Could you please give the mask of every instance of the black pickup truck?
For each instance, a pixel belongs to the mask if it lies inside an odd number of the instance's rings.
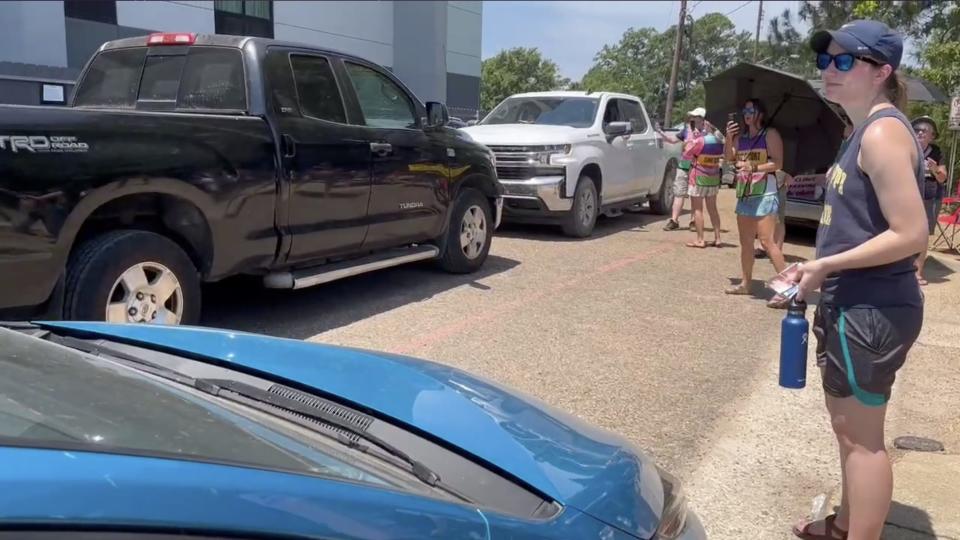
[[[407,262],[435,259],[446,272],[475,272],[484,262],[501,215],[502,193],[489,150],[447,125],[446,107],[433,101],[424,105],[390,72],[362,59],[332,51],[267,39],[214,35],[154,34],[104,43],[82,72],[70,108],[0,106],[0,309],[6,317],[44,316],[78,320],[187,324],[200,320],[200,283],[239,274],[261,275],[267,288],[300,288]]]

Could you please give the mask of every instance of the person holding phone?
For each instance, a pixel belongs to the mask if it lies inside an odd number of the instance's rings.
[[[936,122],[928,116],[922,116],[913,120],[912,124],[924,155],[925,175],[922,193],[929,229],[929,234],[933,235],[945,189],[945,183],[948,175],[946,167],[943,163],[943,155],[940,147],[932,142],[938,137],[938,132]],[[923,250],[917,260],[916,267],[917,280],[921,286],[925,286],[929,283],[923,276],[924,265],[927,257],[927,249]]]
[[[838,511],[822,520],[795,524],[793,531],[799,538],[879,540],[891,502],[893,486],[892,470],[885,444],[885,415],[893,383],[922,327],[923,301],[914,266],[916,256],[927,247],[928,227],[921,194],[924,175],[924,154],[904,113],[907,91],[897,72],[903,52],[903,38],[879,21],[855,20],[837,30],[815,32],[810,41],[824,84],[826,98],[841,105],[854,124],[853,133],[842,144],[836,161],[827,174],[824,206],[817,235],[815,259],[801,264],[796,271],[797,299],[807,300],[817,288],[821,291],[812,329],[817,339],[817,362],[821,368],[827,408],[839,449],[843,491]]]
[[[759,238],[777,273],[782,272],[786,265],[782,252],[775,240],[779,203],[777,178],[774,173],[783,167],[783,141],[777,130],[765,125],[766,111],[764,104],[759,99],[747,99],[741,111],[745,130],[734,118],[728,122],[725,139],[725,159],[736,162],[737,222],[740,240],[740,253],[742,278],[740,283],[725,290],[726,294],[749,295],[755,256],[753,243],[755,238]],[[777,295],[767,303],[768,307],[785,308],[789,302],[787,298]]]

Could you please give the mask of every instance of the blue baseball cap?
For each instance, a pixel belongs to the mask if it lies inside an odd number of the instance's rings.
[[[850,54],[869,56],[896,69],[899,67],[903,50],[903,38],[882,22],[871,20],[855,20],[842,26],[836,30],[821,30],[814,33],[810,40],[810,45],[814,52],[820,53],[826,51],[832,40]]]

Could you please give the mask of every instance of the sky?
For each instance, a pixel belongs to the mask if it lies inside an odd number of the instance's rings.
[[[605,44],[616,44],[628,28],[652,27],[661,31],[678,22],[680,1],[675,0],[629,1],[524,1],[486,0],[483,5],[482,58],[486,59],[505,49],[516,47],[536,47],[548,58],[557,63],[563,76],[578,81],[593,64],[593,57]],[[758,0],[688,0],[688,13],[693,6],[692,15],[696,18],[711,12],[727,13],[739,30],[756,31]],[[763,1],[763,24],[760,37],[766,37],[767,21],[775,14],[780,14],[787,8],[796,13],[799,1]]]

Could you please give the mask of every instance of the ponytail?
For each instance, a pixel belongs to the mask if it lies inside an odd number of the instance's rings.
[[[892,104],[902,112],[906,113],[908,105],[907,98],[907,89],[905,81],[897,75],[899,73],[893,70],[885,82],[883,90],[886,97]]]

